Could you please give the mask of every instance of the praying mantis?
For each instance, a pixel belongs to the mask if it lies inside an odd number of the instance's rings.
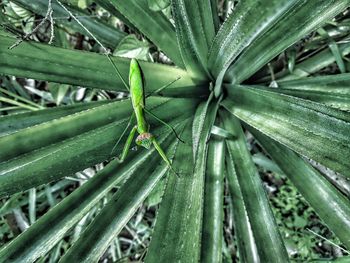
[[[141,69],[137,60],[132,58],[130,64],[129,78],[129,82],[130,88],[128,88],[130,93],[133,111],[128,124],[112,151],[112,153],[129,127],[135,116],[136,118],[136,124],[130,132],[119,159],[120,162],[123,162],[127,155],[136,132],[140,133],[139,134],[136,139],[136,144],[145,148],[148,149],[153,145],[162,158],[171,170],[176,174],[178,173],[173,169],[170,161],[166,155],[158,142],[154,136],[150,132],[150,126],[147,122],[145,116],[145,112],[152,116],[159,121],[164,124],[172,130],[180,141],[183,142],[178,136],[176,132],[172,127],[161,120],[152,113],[145,108],[146,104],[142,74]],[[161,90],[172,84],[174,81],[161,88]],[[110,60],[115,68],[116,69],[115,63],[110,59]]]

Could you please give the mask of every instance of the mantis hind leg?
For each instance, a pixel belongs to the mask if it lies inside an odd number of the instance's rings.
[[[177,139],[183,143],[185,143],[178,135],[176,131],[173,127],[162,120],[154,114],[145,108],[144,107],[144,111],[160,122],[166,126],[170,129],[172,130],[175,135]]]

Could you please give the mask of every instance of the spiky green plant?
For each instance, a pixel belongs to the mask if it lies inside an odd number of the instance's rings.
[[[301,156],[307,157],[345,176],[350,179],[350,112],[349,74],[304,78],[337,60],[342,72],[346,70],[342,57],[350,52],[350,44],[330,42],[330,47],[290,68],[291,74],[285,71],[275,75],[274,88],[268,87],[271,81],[262,74],[268,63],[292,45],[332,19],[350,5],[350,0],[241,0],[221,25],[218,17],[216,0],[171,0],[172,21],[156,8],[168,1],[134,0],[95,1],[155,44],[175,65],[140,62],[148,93],[177,78],[181,78],[161,94],[147,98],[147,105],[154,113],[175,127],[186,143],[180,143],[167,128],[156,122],[151,125],[181,176],[171,174],[154,150],[133,152],[121,165],[114,159],[94,176],[50,210],[23,233],[0,250],[0,262],[33,262],[49,252],[77,222],[117,185],[121,186],[59,262],[95,262],[99,259],[141,204],[162,179],[166,177],[166,185],[149,247],[145,258],[145,262],[222,262],[223,195],[225,179],[228,184],[234,207],[234,228],[241,262],[289,262],[288,255],[277,227],[263,185],[246,144],[245,129],[253,135],[346,248],[350,250],[350,204],[348,199]],[[6,196],[54,181],[111,158],[111,149],[123,131],[132,110],[130,100],[111,100],[46,109],[0,117],[0,195]],[[24,42],[12,50],[7,49],[16,41],[7,31],[0,31],[0,73],[111,91],[125,92],[125,88],[104,55],[71,50],[33,42]],[[106,46],[114,47],[125,34],[95,19],[85,18],[83,22]],[[13,0],[18,4],[44,16],[48,1]],[[125,78],[128,73],[129,59],[114,57],[115,62]],[[84,29],[70,20],[68,26],[83,33]],[[63,12],[53,0],[53,12]],[[70,7],[76,15],[79,11]]]

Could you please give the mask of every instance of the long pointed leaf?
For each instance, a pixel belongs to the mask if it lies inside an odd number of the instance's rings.
[[[178,42],[184,63],[187,70],[189,72],[195,77],[200,78],[204,78],[208,76],[207,65],[207,56],[209,48],[215,34],[214,22],[212,16],[210,1],[208,0],[204,1],[200,0],[198,1],[190,0],[192,1],[180,0],[172,0],[172,5]]]
[[[120,91],[126,91],[124,85],[105,55],[72,50],[68,50],[47,45],[30,42],[25,42],[11,50],[7,49],[16,41],[16,39],[0,35],[0,73],[5,74],[14,75],[20,77],[28,77],[43,80],[102,89]],[[147,93],[154,91],[178,78],[181,78],[163,91],[164,96],[188,96],[192,93],[196,96],[203,94],[203,89],[199,89],[195,86],[200,83],[193,81],[185,71],[177,68],[159,64],[143,62],[141,60],[140,63],[146,83],[145,89]],[[128,80],[129,66],[130,60],[122,58],[113,58],[124,79]]]
[[[231,155],[227,154],[226,161],[226,169],[229,189],[231,198],[232,198],[234,222],[234,227],[238,248],[240,260],[243,262],[259,262],[259,256],[250,224],[246,206],[242,195],[242,191],[236,173],[234,164],[234,160]]]
[[[103,127],[93,129],[80,134],[78,128],[74,133],[74,137],[61,141],[52,141],[48,135],[46,144],[40,141],[40,131],[31,135],[38,143],[31,145],[24,136],[23,141],[29,152],[10,160],[0,164],[0,195],[5,195],[28,189],[28,188],[52,181],[63,177],[110,158],[112,148],[124,129],[128,119],[126,116],[118,122],[113,121],[114,115]],[[72,134],[68,127],[73,123],[70,121],[63,125],[57,133],[49,128],[47,132],[56,140],[61,137],[65,138],[65,134]],[[171,103],[163,105],[159,108],[151,110],[163,120],[168,121],[168,107],[172,108]],[[181,109],[185,111],[177,116],[185,117],[191,114],[195,106],[192,102],[182,104]],[[8,136],[1,137],[1,140],[11,137],[16,137],[15,135],[20,133],[21,131]],[[8,154],[14,155],[17,148],[11,149]],[[119,145],[117,152],[121,150],[122,145]],[[39,145],[44,147],[38,150]],[[159,124],[156,122],[151,122],[151,124]],[[31,129],[27,128],[24,132]],[[70,116],[66,117],[70,120]],[[177,107],[180,104],[176,103]],[[46,123],[41,124],[46,126]]]
[[[6,115],[0,117],[0,136],[9,135],[7,134],[13,133],[21,129],[36,125],[45,122],[63,117],[72,114],[106,104],[113,102],[111,101],[100,101],[96,102],[84,103],[79,103],[72,105],[45,109],[34,112],[36,113],[30,112],[22,113],[14,115]]]
[[[125,17],[148,38],[168,56],[177,66],[182,67],[183,65],[182,59],[180,54],[180,50],[176,44],[176,36],[174,28],[168,19],[160,12],[155,12],[150,9],[149,8],[146,0],[131,0],[127,1],[121,0],[110,0],[109,2]]]
[[[249,0],[239,2],[233,13],[229,17],[221,27],[215,38],[209,54],[209,65],[211,72],[217,79],[217,83],[221,84],[224,74],[230,65],[237,56],[256,39],[270,28],[298,4],[301,0]]]
[[[175,159],[174,168],[180,171],[180,176],[177,178],[173,177],[169,178],[158,216],[154,232],[145,262],[187,261],[192,262],[198,262],[200,258],[200,248],[202,221],[204,176],[206,168],[207,144],[210,134],[211,128],[215,120],[218,103],[213,102],[210,106],[209,114],[206,116],[204,124],[199,130],[200,142],[197,151],[192,144],[180,144],[175,155]],[[191,135],[193,135],[189,124],[185,129],[183,137],[186,142],[192,142]],[[196,150],[196,154],[193,161],[193,155]],[[204,106],[199,108],[205,109]],[[163,236],[166,231],[167,235]]]

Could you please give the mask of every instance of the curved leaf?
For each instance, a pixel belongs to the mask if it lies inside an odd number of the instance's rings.
[[[121,0],[109,0],[109,3],[113,5],[119,12],[148,38],[168,56],[177,66],[182,67],[183,64],[179,48],[176,44],[176,36],[174,28],[168,19],[160,12],[155,12],[149,9],[148,5],[147,0],[131,0],[127,1]]]
[[[210,45],[215,35],[215,29],[210,0],[187,1],[185,0],[172,0],[172,5],[178,42],[183,61],[188,72],[195,78],[202,78],[204,79],[210,75],[207,69],[207,56]]]
[[[250,44],[237,60],[232,64],[225,77],[226,81],[234,83],[240,83],[252,75],[268,62],[288,47],[306,35],[326,21],[332,18],[346,8],[350,2],[349,0],[320,0],[316,1],[294,1],[295,5],[275,24],[266,32],[262,34]],[[271,4],[266,4],[268,9]],[[291,5],[293,1],[289,1]]]
[[[237,139],[233,140],[226,140],[229,158],[233,160],[234,166],[241,189],[244,202],[248,215],[259,256],[261,262],[289,262],[287,253],[280,235],[271,209],[269,205],[268,200],[258,172],[253,162],[250,154],[247,148],[244,134],[238,119],[226,112],[220,112],[223,119],[224,127],[227,131],[237,135]]]
[[[334,109],[321,104],[289,96],[283,94],[279,94],[277,89],[267,89],[242,86],[230,86],[228,89],[229,97],[223,103],[224,107],[243,121],[265,134],[295,151],[316,161],[348,177],[350,176],[350,164],[348,160],[350,159],[350,113]]]
[[[344,229],[350,229],[350,201],[343,195],[310,165],[301,158],[295,153],[284,146],[274,141],[252,128],[249,129],[267,151],[269,155],[273,158],[283,171],[293,183],[305,199],[315,210],[320,217],[335,234],[346,247],[350,250],[350,231],[344,231]]]
[[[126,91],[125,87],[105,55],[98,54],[87,52],[68,50],[47,45],[29,42],[25,42],[11,50],[7,49],[17,40],[0,35],[0,73],[22,77],[28,77],[37,79],[88,87],[110,90],[121,91]],[[145,80],[145,89],[148,93],[154,91],[178,78],[180,78],[162,92],[164,96],[200,96],[207,91],[196,86],[202,83],[193,81],[185,71],[165,65],[139,61],[141,66]],[[113,58],[124,79],[128,79],[129,66],[130,60],[123,58]]]

